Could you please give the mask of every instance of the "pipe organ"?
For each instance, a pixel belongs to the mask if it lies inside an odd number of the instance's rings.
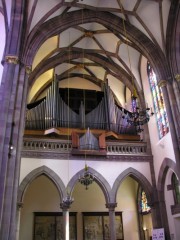
[[[96,129],[101,129],[105,130],[112,131],[118,134],[126,134],[137,135],[136,128],[129,123],[128,120],[130,117],[130,113],[126,110],[116,104],[112,91],[108,85],[108,80],[104,84],[104,88],[102,92],[100,92],[102,97],[98,102],[96,106],[91,107],[87,110],[86,96],[88,91],[90,92],[90,90],[82,90],[85,96],[77,100],[81,103],[79,103],[79,110],[73,109],[70,105],[68,100],[70,96],[69,89],[66,89],[66,102],[63,98],[62,93],[63,90],[60,91],[58,84],[58,80],[54,79],[51,85],[46,94],[45,98],[27,106],[26,121],[25,126],[26,130],[45,130],[51,128],[60,128],[67,127],[65,128]],[[78,90],[76,89],[71,89],[71,92]],[[91,105],[91,99],[88,104]],[[74,101],[76,101],[74,98],[73,103]]]

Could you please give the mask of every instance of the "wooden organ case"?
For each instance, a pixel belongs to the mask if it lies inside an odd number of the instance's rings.
[[[113,138],[124,140],[139,140],[139,135],[137,135],[136,128],[128,122],[129,114],[131,114],[116,103],[113,93],[108,85],[108,81],[105,81],[103,87],[103,91],[97,91],[91,90],[59,88],[58,81],[54,79],[44,98],[33,103],[27,105],[25,128],[25,134],[31,134],[35,132],[38,132],[42,134],[55,133],[64,137],[70,134],[71,136],[74,153],[77,153],[76,148],[83,152],[84,150],[80,144],[83,133],[88,141],[91,141],[91,149],[85,149],[90,151],[88,152],[97,151],[104,154],[105,144],[105,139],[113,136]]]

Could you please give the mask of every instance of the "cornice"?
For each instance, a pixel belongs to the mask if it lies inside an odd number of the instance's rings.
[[[87,161],[108,161],[127,162],[152,162],[153,160],[153,156],[151,155],[114,155],[98,156],[87,156],[82,155],[76,156],[71,155],[71,153],[62,153],[42,151],[25,151],[23,150],[21,154],[21,157],[26,158],[37,158],[50,159],[67,160],[71,160],[84,161],[85,158],[89,160]]]

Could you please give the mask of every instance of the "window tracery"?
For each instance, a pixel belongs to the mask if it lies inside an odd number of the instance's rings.
[[[159,136],[160,139],[164,137],[169,131],[169,127],[167,115],[165,106],[162,92],[161,88],[158,87],[156,75],[153,70],[153,69],[149,63],[148,61],[147,66],[147,72],[150,86],[153,99],[154,111],[157,120],[157,124]]]

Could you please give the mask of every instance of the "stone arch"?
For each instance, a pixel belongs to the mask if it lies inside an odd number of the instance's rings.
[[[110,62],[106,57],[99,55],[101,54],[93,53],[93,54],[85,50],[82,54],[82,51],[78,51],[72,48],[72,51],[70,56],[66,54],[59,53],[49,59],[47,59],[44,61],[38,64],[36,68],[33,71],[29,78],[29,86],[31,87],[35,81],[37,77],[41,75],[44,72],[62,63],[73,59],[80,58],[84,57],[90,60],[95,62],[99,65],[103,66],[107,71],[110,75],[113,71],[113,76],[120,80],[121,81],[129,88],[132,93],[135,87],[139,96],[140,102],[142,103],[144,98],[143,97],[142,92],[136,80],[135,79],[135,84],[133,87],[132,82],[132,76],[129,74],[121,67],[118,64]],[[88,79],[92,82],[93,82],[93,79]]]
[[[105,178],[99,173],[97,171],[90,167],[88,167],[88,171],[93,175],[94,175],[94,180],[99,186],[103,192],[104,194],[105,200],[106,198],[106,203],[110,203],[111,202],[110,191],[111,193],[111,188],[109,184]],[[81,176],[84,172],[84,169],[81,170],[74,175],[70,180],[67,186],[67,188],[70,194],[71,195],[75,186],[75,185],[78,181],[79,177],[80,174]]]
[[[172,69],[173,74],[175,75],[179,73],[180,73],[180,64],[179,66],[180,59],[180,55],[178,49],[180,49],[179,33],[180,25],[180,20],[179,1],[177,0],[175,0],[171,2],[171,5],[169,13],[167,29],[167,34],[168,32],[166,39],[167,51],[167,55],[169,62],[170,65]]]
[[[153,203],[154,198],[153,195],[153,188],[152,186],[145,176],[135,169],[130,167],[121,173],[116,179],[113,185],[112,190],[112,195],[114,199],[114,202],[116,202],[116,198],[118,190],[118,189],[120,185],[126,177],[130,176],[131,177],[135,180],[141,185],[143,189],[145,189],[148,201],[149,204]]]
[[[34,28],[29,36],[26,46],[24,57],[24,61],[27,66],[32,64],[33,57],[36,52],[41,44],[50,37],[58,34],[69,28],[83,23],[96,22],[103,25],[107,28],[117,36],[120,34],[124,35],[124,28],[122,19],[117,16],[112,14],[112,13],[100,11],[100,12],[85,9],[66,13],[66,15],[54,17],[54,18],[47,21],[40,26]],[[126,22],[127,37],[133,44],[136,49],[137,49],[150,61],[158,76],[158,80],[165,79],[169,78],[170,74],[167,62],[165,61],[165,57],[161,49],[157,46],[144,34],[138,29],[132,25],[130,23]],[[82,18],[82,10],[83,12],[83,21]]]
[[[177,171],[176,163],[172,160],[168,158],[165,158],[161,165],[159,172],[159,174],[157,184],[157,189],[161,194],[161,198],[164,199],[164,189],[165,181],[167,174],[168,170],[171,169],[172,169],[172,170],[178,177],[180,180],[180,173],[178,172]]]
[[[93,53],[93,54],[88,51],[84,50],[84,52],[80,51],[75,50],[77,49],[72,48],[72,51],[69,57],[66,53],[62,54],[61,52],[53,56],[49,59],[47,59],[37,65],[37,66],[33,71],[29,78],[30,87],[31,86],[32,86],[36,78],[46,71],[47,71],[52,68],[69,60],[85,57],[86,58],[97,63],[97,64],[102,66],[107,69],[108,73],[110,68],[112,72],[113,72],[115,77],[120,80],[131,90],[133,90],[132,85],[132,77],[121,67],[118,64],[110,62],[106,57],[99,55],[101,54]],[[137,83],[135,86],[137,88],[138,92],[141,91]]]
[[[18,194],[18,203],[23,202],[23,200],[24,194],[27,188],[30,184],[34,180],[38,177],[44,174],[45,175],[54,183],[58,191],[61,200],[63,197],[63,193],[65,188],[64,184],[58,175],[52,170],[46,166],[42,166],[38,168],[37,168],[32,171],[24,178],[19,187]]]

